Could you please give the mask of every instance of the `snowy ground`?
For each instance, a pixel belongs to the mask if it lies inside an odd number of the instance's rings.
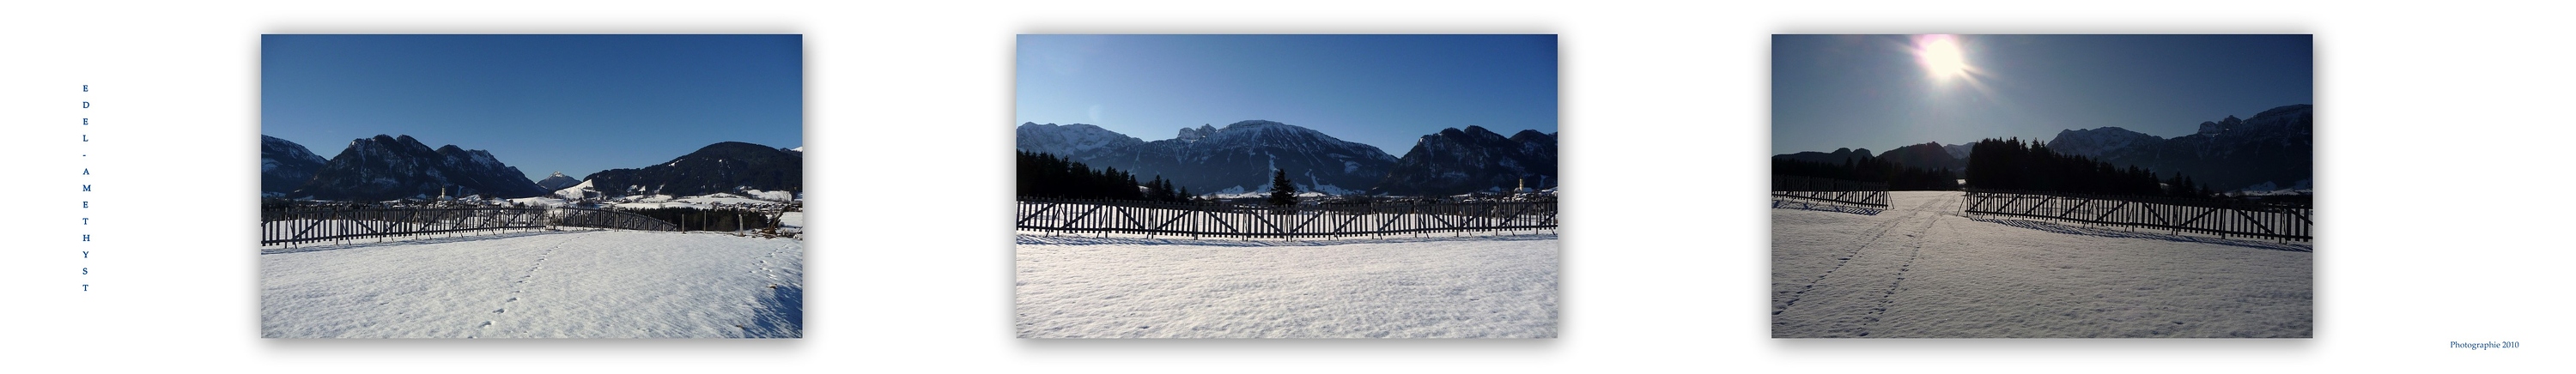
[[[603,230],[595,231],[545,232],[272,250],[262,254],[262,336],[273,338],[650,338],[673,337],[797,337],[801,335],[801,241],[789,239],[759,239],[712,233],[682,233]]]
[[[2016,219],[1972,218],[1960,215],[1961,192],[1894,192],[1892,209],[1872,215],[1809,209],[1773,208],[1772,336],[1782,338],[1841,337],[1996,338],[2099,337],[2312,337],[2312,246],[2171,234],[2167,232],[2071,225]]]
[[[1023,338],[1544,338],[1556,336],[1558,241],[1553,234],[1478,237],[1312,241],[1151,239],[1138,237],[1051,236],[1024,233],[1017,238],[1017,332]]]
[[[779,231],[789,233],[801,234],[805,225],[805,212],[799,211],[794,212],[783,212],[779,218]]]

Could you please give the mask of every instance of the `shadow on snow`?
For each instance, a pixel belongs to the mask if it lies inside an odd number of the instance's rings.
[[[746,338],[800,338],[802,318],[801,285],[784,284],[773,287],[772,296],[763,299],[755,312],[753,325],[744,327]]]

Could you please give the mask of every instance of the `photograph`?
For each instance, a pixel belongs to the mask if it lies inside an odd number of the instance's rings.
[[[1771,39],[1770,333],[1773,338],[2314,338],[2314,47],[2311,35],[1926,35],[1774,35]]]
[[[1557,35],[1020,35],[1016,43],[1014,269],[1017,338],[1556,338],[1558,320],[1559,62]]]
[[[263,338],[801,338],[803,333],[804,185],[804,41],[801,35],[269,35],[259,38],[260,222],[258,253],[260,332]]]

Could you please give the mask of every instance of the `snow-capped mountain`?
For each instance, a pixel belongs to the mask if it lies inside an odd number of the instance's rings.
[[[499,161],[486,151],[462,149],[452,144],[433,149],[407,135],[398,137],[379,135],[372,138],[355,139],[342,152],[325,162],[310,180],[288,194],[289,197],[329,200],[376,201],[420,197],[481,195],[490,198],[516,198],[540,195],[546,192],[525,177],[524,173]]]
[[[581,182],[581,180],[572,178],[559,172],[554,172],[548,178],[535,182],[539,187],[548,191],[560,190],[572,186]]]
[[[602,171],[585,177],[583,182],[607,197],[651,195],[690,196],[753,190],[802,192],[802,154],[762,145],[739,142],[722,142],[713,144],[666,162],[635,169],[615,169]]]
[[[1960,143],[1941,146],[1943,150],[1954,158],[1962,160],[1963,164],[1972,152],[1974,141]]]
[[[261,192],[282,194],[290,192],[312,178],[317,171],[328,161],[312,152],[304,146],[283,139],[262,135],[261,140]]]
[[[1097,150],[1130,146],[1141,144],[1145,141],[1096,126],[1087,124],[1072,124],[1066,125],[1023,123],[1016,128],[1017,150],[1054,154],[1077,159]],[[1185,128],[1183,132],[1186,138],[1190,129]]]
[[[1266,120],[1247,120],[1219,128],[1208,126],[1183,130],[1173,139],[1121,145],[1115,139],[1081,144],[1102,144],[1097,148],[1071,150],[1061,155],[1096,168],[1118,168],[1146,180],[1158,175],[1196,193],[1235,193],[1267,190],[1275,170],[1284,170],[1301,190],[1337,194],[1362,192],[1376,186],[1396,159],[1374,146],[1341,140],[1312,129]],[[1034,143],[1023,136],[1021,150],[1048,149],[1046,140]],[[1116,133],[1098,129],[1102,133],[1087,135],[1081,139],[1114,139]],[[1021,134],[1031,134],[1031,128],[1050,125],[1022,124]],[[1099,128],[1089,125],[1066,125],[1084,132]]]
[[[1508,138],[1478,126],[1469,126],[1464,129],[1450,128],[1421,138],[1413,148],[1395,163],[1373,192],[1407,196],[1442,196],[1476,192],[1501,192],[1519,187],[1538,189],[1554,188],[1558,183],[1556,136],[1525,129]]]
[[[2160,137],[2132,131],[2119,127],[2102,127],[2094,129],[2076,129],[2062,130],[2054,138],[2046,144],[2050,150],[2056,153],[2082,156],[2095,158],[2137,146],[2158,143],[2164,140]]]
[[[2197,133],[2156,142],[2138,145],[2105,154],[2097,159],[2119,165],[2133,165],[2150,169],[2162,175],[2179,172],[2215,189],[2224,191],[2247,190],[2269,190],[2286,186],[2304,186],[2313,184],[2313,118],[2311,104],[2298,104],[2278,107],[2263,111],[2246,120],[2230,116],[2220,120],[2202,123]]]

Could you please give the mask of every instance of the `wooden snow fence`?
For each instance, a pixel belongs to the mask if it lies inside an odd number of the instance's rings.
[[[2265,238],[2286,241],[2312,241],[2313,208],[2226,200],[2133,196],[2113,196],[1970,189],[1964,197],[1963,212],[1974,215],[1998,215],[2087,224],[2149,228],[2231,237]]]
[[[553,227],[585,227],[653,231],[676,231],[676,225],[630,213],[605,210],[568,208],[469,207],[279,207],[262,209],[259,243],[263,246],[439,234],[473,235]]]
[[[1448,233],[1532,231],[1553,231],[1558,225],[1556,202],[1517,201],[1481,202],[1397,203],[1305,205],[1289,208],[1259,205],[1072,199],[1021,198],[1016,202],[1016,228],[1049,232],[1114,233],[1233,238],[1339,238]]]
[[[549,226],[600,228],[647,231],[681,231],[681,227],[676,224],[633,213],[611,210],[579,208],[555,208],[553,219],[549,222]]]
[[[1848,204],[1884,209],[1890,206],[1889,189],[1888,184],[1834,179],[1792,176],[1773,175],[1771,191],[1775,199],[1807,200],[1831,203]]]

